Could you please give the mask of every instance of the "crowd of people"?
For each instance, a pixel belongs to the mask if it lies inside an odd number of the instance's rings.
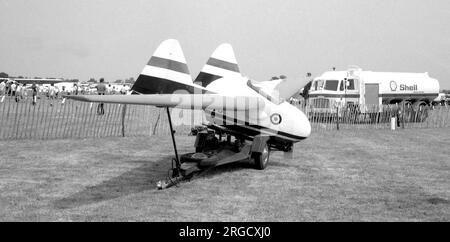
[[[39,84],[35,83],[31,84],[25,84],[12,80],[0,80],[0,102],[4,100],[6,96],[13,97],[16,102],[19,102],[31,98],[34,106],[39,99],[46,98],[53,100],[62,98],[65,95],[94,95],[98,94],[105,95],[125,95],[130,91],[130,87],[127,85],[116,85],[104,83],[104,79],[102,78],[100,83],[96,84],[89,84],[72,83],[65,85],[57,84]]]

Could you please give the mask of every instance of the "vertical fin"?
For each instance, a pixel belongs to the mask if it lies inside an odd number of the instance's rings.
[[[183,90],[193,94],[199,86],[193,84],[191,76],[181,47],[178,41],[174,39],[169,39],[162,42],[156,50],[140,74],[132,88],[133,93],[148,94],[171,94],[177,91]]]
[[[206,63],[197,77],[194,82],[204,87],[208,85],[212,82],[220,78],[225,77],[240,77],[242,76],[239,69],[232,46],[227,43],[225,43],[218,46]]]

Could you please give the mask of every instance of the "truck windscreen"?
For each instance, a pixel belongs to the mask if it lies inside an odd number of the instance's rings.
[[[337,91],[338,86],[339,82],[338,80],[326,80],[324,89],[326,90]]]
[[[312,89],[314,91],[322,90],[324,82],[324,80],[316,80],[313,82]]]

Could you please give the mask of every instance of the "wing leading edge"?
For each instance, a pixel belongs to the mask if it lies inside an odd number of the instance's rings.
[[[242,111],[249,110],[262,110],[265,102],[258,97],[240,96],[226,96],[215,94],[195,94],[197,95],[189,94],[145,94],[143,95],[79,95],[65,96],[67,98],[79,101],[105,103],[127,104],[144,105],[151,105],[161,107],[171,107],[185,109],[203,109],[234,110]]]

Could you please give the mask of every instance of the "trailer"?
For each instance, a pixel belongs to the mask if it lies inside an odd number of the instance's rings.
[[[213,124],[205,125],[196,135],[196,139],[194,145],[196,151],[180,155],[178,153],[170,113],[168,108],[166,108],[169,121],[175,156],[172,160],[172,166],[166,179],[157,182],[157,190],[165,189],[175,185],[184,180],[192,178],[196,174],[203,172],[215,167],[227,164],[243,161],[253,162],[255,168],[261,170],[265,169],[268,165],[271,149],[281,149],[270,142],[271,137],[267,135],[257,135],[253,137],[247,137],[243,134],[236,133],[221,126]]]

